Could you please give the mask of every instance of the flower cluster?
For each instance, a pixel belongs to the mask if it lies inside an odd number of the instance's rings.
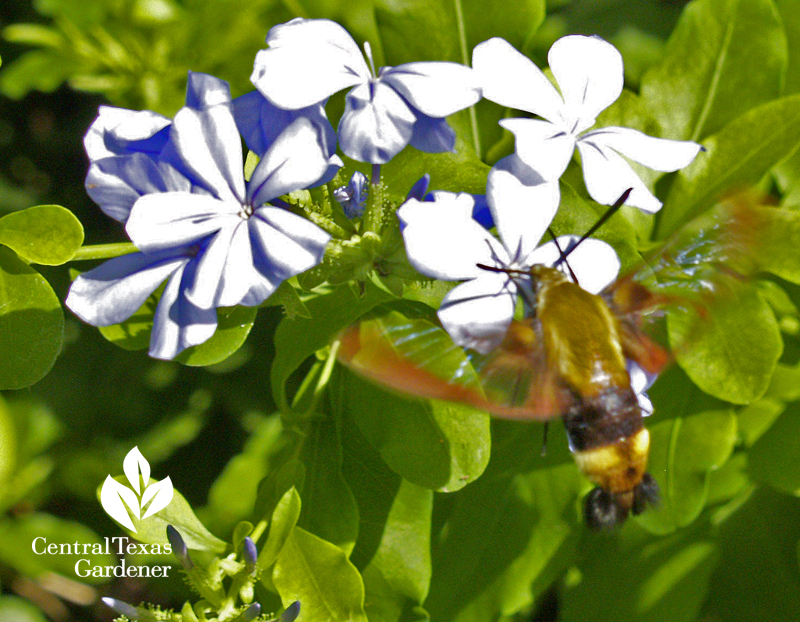
[[[102,327],[128,320],[153,294],[159,294],[150,342],[150,356],[169,359],[211,337],[217,328],[217,308],[261,305],[284,281],[321,263],[335,227],[324,229],[286,196],[329,183],[343,165],[335,150],[372,166],[372,185],[379,179],[379,169],[408,145],[431,154],[454,150],[455,134],[445,118],[483,98],[542,117],[505,119],[501,124],[516,136],[516,152],[491,169],[485,198],[439,192],[428,197],[416,186],[399,212],[408,259],[419,272],[438,279],[466,281],[448,294],[439,313],[443,324],[458,344],[484,351],[497,344],[513,315],[517,292],[502,274],[476,268],[476,264],[521,270],[559,257],[554,241],[537,248],[559,205],[559,179],[578,147],[588,192],[597,202],[609,204],[630,187],[629,203],[651,213],[661,206],[623,157],[660,171],[673,171],[690,163],[700,148],[698,144],[653,138],[627,128],[608,127],[589,131],[599,113],[617,99],[622,89],[622,59],[613,46],[596,37],[569,36],[553,44],[549,60],[560,94],[540,69],[500,38],[476,46],[471,67],[449,62],[417,62],[375,70],[369,45],[362,50],[341,26],[329,20],[296,19],[269,30],[266,49],[257,54],[251,79],[257,90],[233,100],[226,82],[205,74],[190,73],[185,106],[171,120],[155,113],[103,107],[84,140],[91,164],[86,182],[87,192],[106,214],[123,223],[135,249],[75,278],[66,303],[84,321]],[[585,288],[597,290],[614,278],[619,265],[613,250],[600,242],[585,242],[569,261]],[[373,194],[367,177],[357,172],[349,186],[330,192],[347,218],[367,218]],[[344,111],[335,132],[324,111],[329,96],[347,88]],[[259,162],[245,179],[242,140]],[[499,241],[474,219],[497,226]]]

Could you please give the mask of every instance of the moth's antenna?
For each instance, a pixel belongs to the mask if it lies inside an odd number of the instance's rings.
[[[580,239],[567,250],[556,263],[557,265],[566,259],[578,246],[595,232],[617,212],[627,200],[634,188],[628,188],[605,213],[598,220],[587,232],[582,235]]]
[[[561,247],[556,236],[549,226],[547,230],[551,236],[560,256],[558,260],[555,262],[554,267],[561,263],[564,262],[574,283],[578,283],[577,277],[570,265],[566,260],[567,255]]]

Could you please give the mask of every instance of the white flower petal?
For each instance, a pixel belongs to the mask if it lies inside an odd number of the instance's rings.
[[[485,98],[504,106],[533,113],[555,122],[560,119],[560,112],[564,104],[559,94],[541,70],[529,59],[503,39],[493,38],[476,46],[473,51],[472,64]]]
[[[306,118],[300,118],[295,121],[281,133],[263,156],[253,173],[247,189],[248,197],[254,206],[260,206],[284,194],[311,186],[319,180],[328,168],[329,159],[324,147],[320,128]]]
[[[468,67],[456,63],[446,62],[414,62],[387,69],[381,73],[380,80],[394,88],[416,109],[428,116],[442,118],[473,105],[480,99],[480,94],[473,71]]]
[[[200,309],[191,304],[183,295],[183,291],[194,278],[194,262],[188,262],[169,279],[157,306],[152,329],[149,353],[154,358],[171,360],[186,348],[206,342],[216,332],[217,320],[215,309]]]
[[[500,120],[500,125],[515,134],[515,152],[519,158],[538,173],[545,179],[556,180],[564,173],[572,157],[575,146],[575,136],[564,132],[557,126],[548,121],[518,118]]]
[[[600,204],[611,205],[628,189],[633,189],[625,204],[637,207],[649,213],[657,212],[661,208],[662,204],[647,188],[643,182],[624,159],[613,150],[603,145],[581,139],[578,143],[578,148],[582,158],[583,174],[587,190],[591,197]]]
[[[629,158],[649,168],[659,171],[669,172],[681,169],[689,165],[701,150],[701,145],[691,141],[679,141],[652,137],[633,129],[620,127],[607,127],[582,135],[581,139],[609,147]]]
[[[187,257],[173,252],[150,255],[135,253],[111,259],[98,267],[78,276],[72,284],[65,304],[81,319],[94,326],[110,326],[127,320],[142,306],[147,298],[172,274],[188,261]]]
[[[544,181],[536,175],[526,174],[530,169],[521,165],[516,157],[512,155],[500,161],[490,170],[487,182],[487,199],[499,234],[513,262],[520,262],[530,254],[539,242],[550,224],[558,208],[560,196],[558,181]]]
[[[236,200],[241,201],[244,197],[243,161],[241,139],[233,115],[229,92],[227,101],[201,110],[185,107],[176,114],[171,135],[185,165],[193,172],[200,183],[221,200]]]
[[[507,263],[507,255],[502,247],[492,235],[472,218],[474,200],[470,195],[445,192],[438,192],[434,202],[424,202],[414,199],[407,200],[398,210],[397,214],[404,226],[403,233],[408,259],[417,271],[429,277],[446,280],[460,280],[478,277],[486,273],[477,264],[495,265]],[[494,259],[499,255],[500,261]]]
[[[412,136],[416,117],[407,104],[393,88],[381,82],[365,84],[351,90],[347,95],[345,111],[339,123],[338,132],[340,146],[345,155],[357,160],[374,164],[382,164],[388,162],[408,144]]]
[[[560,39],[553,44],[548,55],[549,65],[558,84],[565,102],[564,119],[578,124],[573,131],[579,132],[590,128],[598,114],[616,100],[621,94],[624,82],[623,63],[622,57],[613,45],[596,36],[569,35]]]
[[[513,316],[516,299],[516,288],[506,274],[488,272],[484,271],[479,277],[461,284],[450,291],[445,297],[438,312],[438,316],[443,326],[455,343],[463,347],[472,349],[485,354],[498,346],[503,340]]]
[[[620,261],[614,249],[608,243],[592,238],[585,239],[576,249],[570,252],[566,260],[576,277],[580,286],[591,293],[597,294],[617,279],[621,265]],[[558,245],[551,240],[535,250],[530,257],[530,264],[543,264],[549,266],[555,266],[565,274],[570,275],[569,270],[563,261],[556,265],[562,257],[557,247],[566,253],[581,238],[577,236],[558,236]]]
[[[278,107],[289,109],[303,108],[321,102],[331,95],[345,88],[369,81],[370,73],[360,49],[346,30],[335,22],[323,19],[308,20],[297,18],[285,24],[274,26],[267,35],[268,49],[257,52],[251,81],[265,97]]]
[[[232,222],[236,222],[241,207],[238,203],[224,202],[210,196],[180,192],[170,192],[142,196],[132,208],[126,227],[127,233],[139,250],[150,252],[194,244]]]

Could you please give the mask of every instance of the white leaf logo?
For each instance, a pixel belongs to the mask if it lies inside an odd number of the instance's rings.
[[[123,470],[132,488],[129,488],[108,475],[101,490],[100,500],[103,508],[111,517],[133,532],[137,531],[131,518],[133,516],[137,523],[155,514],[169,505],[173,496],[173,487],[169,477],[157,482],[150,483],[150,465],[138,449],[134,447],[126,456],[123,462]],[[142,517],[142,510],[146,511]]]

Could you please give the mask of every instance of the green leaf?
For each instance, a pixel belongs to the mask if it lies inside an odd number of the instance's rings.
[[[15,423],[11,413],[5,401],[0,397],[0,506],[2,506],[2,498],[8,490],[8,483],[17,466],[18,441]]]
[[[579,569],[583,580],[576,586],[565,591],[562,602],[563,608],[559,619],[565,622],[604,622],[608,620],[625,620],[631,622],[695,622],[699,617],[719,555],[718,545],[705,534],[685,530],[671,536],[654,539],[631,526],[614,538],[595,537],[586,540],[582,553],[582,563]],[[599,593],[603,595],[602,606],[596,606]]]
[[[217,308],[218,328],[210,339],[203,343],[189,348],[177,356],[175,360],[188,366],[204,366],[213,365],[226,359],[239,349],[245,342],[256,318],[257,308],[238,306],[239,307]]]
[[[753,186],[776,165],[794,153],[800,143],[800,95],[792,95],[763,104],[738,117],[704,142],[707,152],[699,154],[693,163],[679,173],[665,202],[659,232],[662,237],[675,231],[682,222],[699,214],[709,207],[723,194],[739,187]]]
[[[667,534],[687,525],[696,519],[705,505],[707,497],[709,471],[723,465],[730,456],[737,439],[737,422],[734,413],[727,410],[705,412],[688,417],[665,421],[650,427],[651,447],[648,470],[658,482],[661,492],[661,504],[634,519],[637,523],[654,534]]]
[[[324,620],[330,622],[367,622],[364,606],[364,586],[361,576],[340,548],[296,526],[289,535],[276,561],[271,578],[285,605],[297,600],[303,604],[298,622]]]
[[[243,345],[253,325],[258,308],[238,306],[217,309],[217,329],[213,336],[205,342],[187,349],[179,354],[175,360],[189,366],[209,366],[225,360]],[[98,328],[101,334],[109,341],[126,350],[143,350],[149,347],[154,316],[161,293],[160,289],[148,298],[139,310],[122,323]]]
[[[131,538],[144,543],[166,545],[168,541],[166,534],[166,527],[171,524],[180,534],[189,549],[219,553],[223,552],[226,548],[226,543],[209,532],[196,516],[190,505],[178,491],[173,489],[173,496],[169,505],[155,514],[141,521],[135,516],[128,513],[137,532],[132,532],[123,526],[119,525]],[[127,488],[129,484],[126,476],[122,475],[113,478]],[[97,487],[97,498],[100,499],[102,485]],[[149,484],[157,481],[151,478]]]
[[[294,487],[286,491],[276,506],[272,514],[267,539],[258,556],[258,565],[262,568],[269,568],[277,559],[279,554],[296,526],[301,510],[301,499]]]
[[[305,477],[301,491],[303,502],[303,511],[298,525],[327,541],[337,545],[347,553],[351,553],[358,535],[359,513],[353,494],[341,473],[342,453],[337,422],[334,416],[328,415],[314,421],[307,433],[304,441],[300,458],[305,466]]]
[[[340,286],[325,294],[314,297],[305,304],[312,318],[297,317],[293,319],[284,318],[277,328],[274,341],[275,345],[275,355],[270,374],[273,396],[281,411],[285,413],[291,410],[286,394],[286,382],[295,370],[310,356],[333,341],[337,334],[375,306],[393,297],[389,294],[367,281],[364,295],[359,297],[347,286]]]
[[[653,114],[661,123],[664,137],[698,141],[720,130],[738,116],[780,95],[788,56],[786,37],[780,18],[771,0],[697,0],[687,6],[668,43],[662,62],[645,74],[642,80],[642,95]]]
[[[448,61],[463,62],[458,36],[455,12],[451,3],[444,0],[405,0],[398,2],[391,0],[375,0],[375,17],[382,41],[386,64],[392,66],[409,62],[424,61]]]
[[[380,545],[375,555],[363,573],[366,592],[366,612],[371,622],[397,622],[405,609],[421,605],[427,596],[431,575],[430,537],[433,502],[433,492],[403,481],[395,498],[384,529]]]
[[[760,269],[771,273],[795,284],[800,284],[800,257],[796,251],[800,242],[800,211],[789,209],[782,209],[771,207],[751,207],[748,212],[748,226],[752,228],[757,246],[753,251],[754,259]]]
[[[430,593],[425,604],[433,620],[486,620],[499,610],[509,614],[527,609],[574,560],[577,533],[575,503],[581,480],[574,463],[523,472],[540,458],[528,453],[526,445],[508,443],[503,448],[502,463],[507,464],[515,459],[520,472],[493,470],[455,496],[456,505],[445,526],[441,540],[434,553],[434,570]]]
[[[404,397],[386,391],[350,373],[346,373],[342,382],[341,409],[355,421],[361,431],[392,469],[407,480],[425,488],[444,491],[458,490],[481,475],[488,461],[490,450],[489,419],[487,415],[468,406],[435,400],[422,400]]]
[[[358,538],[350,558],[357,568],[361,569],[366,567],[377,551],[383,538],[383,534],[390,512],[403,481],[401,477],[389,468],[376,450],[363,435],[353,421],[347,417],[340,417],[343,452],[342,472],[358,504],[360,521]]]
[[[795,499],[763,487],[756,490],[747,503],[725,521],[717,531],[721,555],[712,577],[704,609],[705,619],[729,622],[772,622],[776,620],[800,620],[800,574],[794,546],[800,539],[800,505]]]
[[[0,243],[12,248],[21,258],[32,263],[47,265],[60,265],[70,260],[83,242],[84,235],[81,223],[69,210],[57,205],[42,205],[7,214],[0,219]]]
[[[701,313],[693,307],[668,311],[667,320],[670,343],[677,344],[677,361],[694,383],[706,393],[727,401],[739,404],[749,403],[764,395],[783,348],[779,327],[772,311],[753,284],[731,283],[731,295],[724,294],[722,299]]]
[[[0,247],[0,389],[17,389],[33,385],[50,371],[60,351],[63,338],[64,319],[59,300],[45,279],[22,261],[10,249]]]
[[[509,5],[501,0],[461,0],[460,4],[462,8],[464,25],[466,33],[466,46],[470,54],[476,45],[493,37],[502,37],[518,49],[525,52],[529,44],[545,17],[545,0],[522,0],[514,3],[513,10],[509,10]],[[465,62],[470,63],[471,58],[467,58]]]
[[[773,0],[782,20],[787,40],[790,60],[785,78],[784,89],[784,94],[789,94],[800,92],[800,63],[797,62],[800,57],[800,12],[796,11],[797,7],[795,0]]]
[[[796,402],[789,405],[781,415],[755,443],[748,452],[750,471],[753,478],[760,482],[765,483],[780,491],[795,495],[800,495],[800,464],[797,459],[800,452],[800,405]]]

